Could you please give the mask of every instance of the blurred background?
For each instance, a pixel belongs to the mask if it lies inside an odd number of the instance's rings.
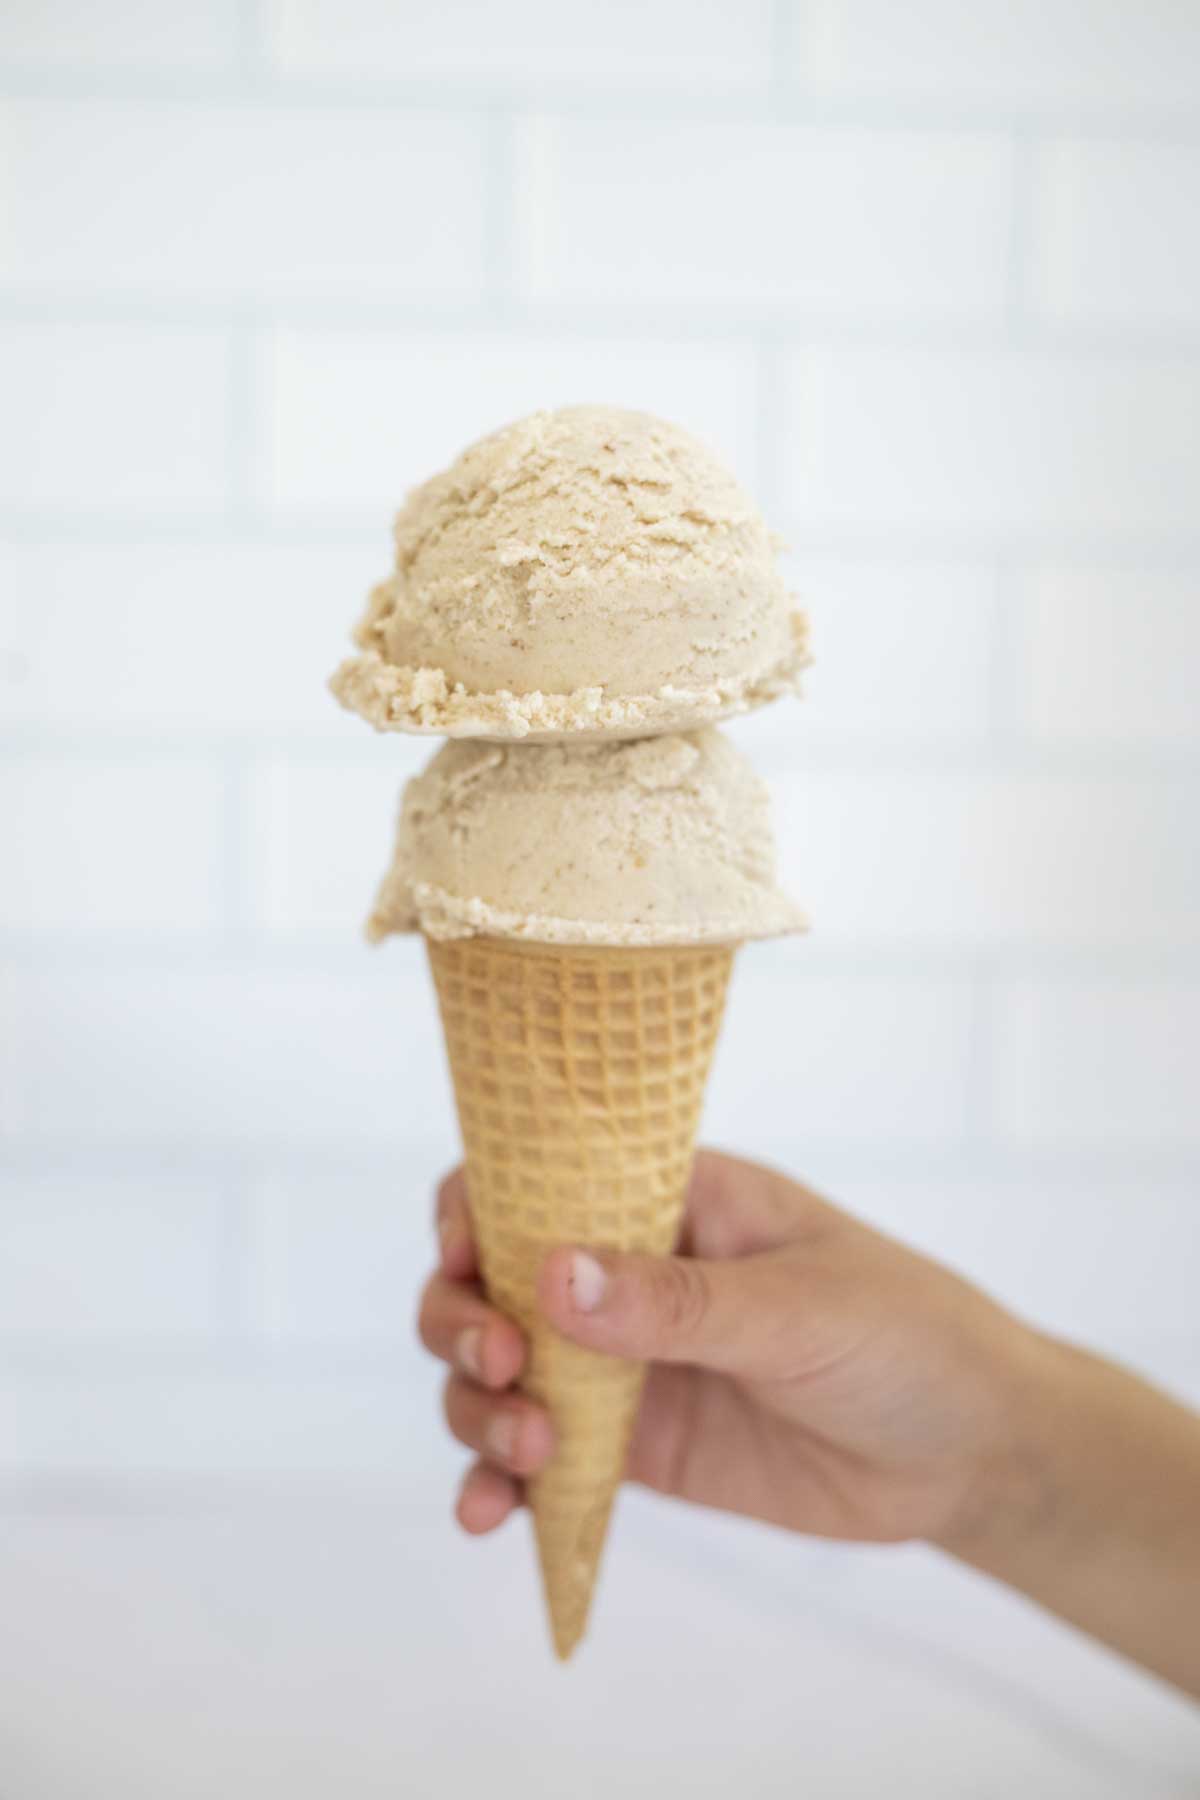
[[[550,1665],[523,1522],[484,1546],[457,1540],[447,1514],[460,1459],[438,1424],[436,1375],[410,1342],[414,1299],[430,1256],[430,1184],[457,1150],[431,990],[415,943],[367,952],[358,927],[386,857],[398,788],[431,747],[372,736],[323,690],[368,587],[388,566],[390,517],[403,493],[479,433],[536,406],[597,399],[666,413],[722,452],[786,538],[818,653],[805,700],[732,726],[772,782],[786,880],[815,916],[812,938],[744,952],[711,1092],[707,1138],[799,1171],[850,1208],[966,1271],[1019,1310],[1200,1399],[1200,703],[1200,7],[1188,0],[507,0],[92,0],[6,0],[0,20],[0,816],[9,847],[0,894],[0,1785],[14,1800],[413,1793],[693,1794],[1198,1795],[1198,1717],[1155,1684],[927,1552],[830,1549],[627,1497],[587,1648],[567,1676]]]

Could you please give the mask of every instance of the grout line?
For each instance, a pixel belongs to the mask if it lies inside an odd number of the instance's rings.
[[[992,609],[992,629],[987,722],[990,741],[1002,753],[1006,750],[1020,755],[1025,748],[1030,716],[1027,688],[1028,649],[1026,571],[1002,556],[996,563]],[[1027,752],[1040,763],[1054,760],[1052,751],[1048,758],[1046,745],[1032,741]],[[1130,761],[1128,746],[1121,746],[1113,755],[1114,766],[1124,773]]]
[[[1041,141],[1024,128],[1016,134],[1014,142],[1013,179],[1006,277],[1006,315],[1009,333],[1016,341],[1031,324],[1031,297],[1038,180],[1043,151]]]
[[[253,1285],[256,1198],[253,1160],[240,1151],[232,1170],[223,1177],[224,1201],[224,1219],[218,1258],[216,1309],[221,1337],[236,1342],[260,1337]]]
[[[233,529],[251,524],[256,514],[256,474],[259,416],[257,384],[260,332],[252,318],[237,316],[229,326],[229,349],[228,520]],[[270,407],[261,407],[261,416],[270,417]]]
[[[518,234],[518,165],[516,140],[517,120],[511,111],[498,108],[486,115],[484,123],[484,261],[486,289],[489,296],[493,323],[504,323],[513,304],[517,285],[517,265],[520,242]]]
[[[768,334],[793,350],[860,349],[907,351],[1015,350],[1079,360],[1109,357],[1150,360],[1200,358],[1200,326],[1058,319],[1015,312],[1010,302],[1015,270],[1025,253],[1013,242],[1004,286],[989,308],[946,315],[845,305],[835,309],[784,300],[746,303],[700,299],[593,302],[528,297],[511,281],[503,297],[505,327],[515,339],[540,342],[548,332],[580,344],[657,340],[684,347],[756,341]],[[427,298],[401,292],[385,298],[367,298],[354,291],[335,299],[298,290],[267,302],[251,294],[146,299],[113,287],[49,286],[23,291],[0,285],[0,321],[38,325],[136,324],[164,329],[226,331],[232,326],[342,332],[356,330],[452,337],[490,331],[498,322],[495,298],[468,293]],[[506,189],[507,232],[487,223],[493,239],[487,255],[494,274],[508,274],[518,236],[516,180],[519,136],[533,133],[539,121],[494,112],[486,118],[496,138],[487,180]]]
[[[617,123],[761,123],[764,97],[756,81],[722,91],[697,80],[655,88],[614,83],[605,89],[583,75],[562,74],[554,81],[456,79],[449,73],[421,78],[327,78],[279,74],[270,66],[255,0],[241,0],[238,68],[227,72],[98,70],[93,67],[0,68],[0,100],[148,103],[182,101],[224,105],[252,100],[288,110],[354,109],[456,117],[485,115],[497,107]],[[994,101],[978,96],[939,103],[924,93],[909,97],[839,94],[804,86],[803,77],[787,89],[785,121],[837,131],[915,131],[928,136],[967,132],[1053,132],[1092,139],[1193,144],[1200,140],[1200,124],[1194,104],[1142,104]],[[772,25],[772,39],[792,28]]]
[[[965,1085],[964,1121],[968,1146],[977,1154],[991,1150],[996,1141],[994,1100],[995,1072],[994,1048],[998,983],[996,971],[982,960],[977,966],[971,982],[966,1066],[964,1071]]]
[[[271,73],[267,47],[267,33],[261,0],[238,0],[237,13],[238,48],[240,66],[251,83],[269,81]]]
[[[273,1349],[279,1335],[277,1327],[279,1312],[272,1260],[269,1253],[271,1216],[275,1203],[274,1183],[264,1179],[261,1168],[244,1193],[240,1240],[233,1247],[241,1262],[230,1272],[238,1281],[237,1293],[241,1308],[241,1321],[246,1335]]]
[[[175,1335],[153,1332],[120,1337],[97,1332],[27,1331],[0,1334],[0,1377],[32,1382],[74,1375],[159,1380],[189,1373],[218,1378],[241,1374],[266,1383],[325,1376],[337,1379],[372,1377],[412,1366],[416,1358],[407,1323],[401,1312],[394,1332],[337,1335],[302,1331],[274,1337],[199,1332]]]
[[[254,922],[255,909],[251,887],[251,832],[249,778],[249,760],[243,748],[227,747],[220,758],[223,784],[221,860],[224,928],[221,935],[226,945],[252,944],[258,940]]]
[[[808,0],[769,0],[769,76],[772,108],[776,115],[786,117],[796,100],[795,71],[801,40],[802,21],[798,14],[798,6]],[[805,67],[802,75],[809,73]]]
[[[768,520],[774,520],[784,512],[779,447],[783,440],[783,410],[781,360],[777,344],[773,338],[764,336],[759,339],[755,352],[755,433],[756,483],[754,489],[763,513]]]

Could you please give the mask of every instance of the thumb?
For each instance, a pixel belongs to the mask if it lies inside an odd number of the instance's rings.
[[[788,1374],[788,1326],[797,1313],[797,1274],[777,1251],[725,1261],[619,1253],[593,1249],[565,1248],[552,1251],[539,1274],[538,1299],[545,1316],[558,1331],[582,1347],[628,1359],[692,1364],[732,1375],[761,1378]]]

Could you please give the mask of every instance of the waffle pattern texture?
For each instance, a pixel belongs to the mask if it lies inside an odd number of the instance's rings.
[[[530,1484],[530,1497],[555,1648],[565,1660],[585,1629],[613,1500],[622,1476],[645,1370],[571,1345],[547,1326],[534,1304],[537,1272],[550,1247],[573,1242],[664,1255],[677,1237],[711,1060],[721,1025],[733,951],[729,946],[593,949],[478,938],[426,942],[436,985],[464,1143],[469,1198],[489,1298],[527,1331],[532,1349],[524,1389],[547,1406],[555,1422],[560,1448],[550,1467]]]

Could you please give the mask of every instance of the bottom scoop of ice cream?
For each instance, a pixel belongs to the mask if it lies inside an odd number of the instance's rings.
[[[509,747],[478,741],[448,742],[405,790],[393,865],[381,886],[367,929],[372,940],[411,929],[442,939],[483,935],[559,944],[646,945],[736,942],[803,929],[803,914],[778,887],[766,789],[746,760],[720,732],[710,729],[640,741]]]

